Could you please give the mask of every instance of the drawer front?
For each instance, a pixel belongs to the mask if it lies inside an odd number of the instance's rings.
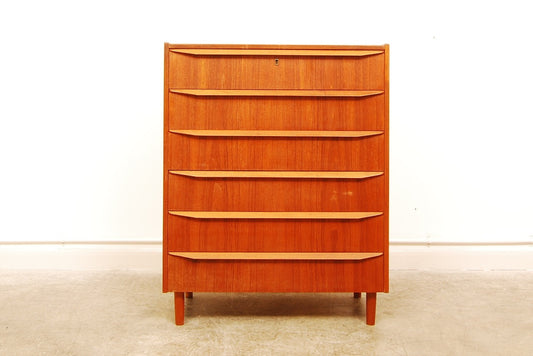
[[[219,97],[197,96],[172,93],[169,96],[169,129],[203,129],[278,130],[385,130],[385,98],[384,94],[358,98],[260,97]]]
[[[385,244],[384,215],[358,220],[294,220],[286,219],[264,220],[242,219],[199,219],[176,216],[168,214],[168,237],[167,242],[169,251],[242,252],[383,252]]]
[[[386,206],[384,196],[385,182],[384,175],[360,180],[356,179],[273,179],[197,178],[173,174],[169,174],[168,183],[169,210],[188,211],[323,211],[384,211]]]
[[[216,89],[361,89],[384,90],[384,83],[385,58],[384,53],[360,57],[354,57],[286,56],[213,56],[193,55],[170,52],[169,59],[169,88]]]
[[[198,137],[171,133],[168,136],[169,154],[169,170],[290,170],[303,171],[307,170],[326,171],[383,171],[385,167],[384,134],[362,138],[344,138],[340,139],[322,138],[231,138]]]
[[[169,283],[169,290],[180,291],[211,292],[351,292],[358,291],[377,292],[384,291],[384,278],[383,274],[384,262],[383,256],[361,261],[240,261],[220,261],[190,260],[185,258],[170,256],[168,273]]]

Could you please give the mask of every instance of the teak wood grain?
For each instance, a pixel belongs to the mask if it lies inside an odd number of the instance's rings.
[[[382,197],[385,187],[385,181],[383,175],[362,179],[341,179],[337,178],[327,179],[307,179],[257,178],[258,172],[239,171],[240,175],[253,174],[249,179],[220,177],[196,179],[185,176],[173,174],[168,178],[168,196],[171,197],[168,207],[169,210],[214,211],[302,211],[331,212],[384,211],[385,205]],[[279,172],[267,172],[274,175]],[[306,172],[294,172],[302,175]]]
[[[243,50],[247,49],[252,50],[344,50],[348,51],[355,50],[367,50],[384,51],[388,45],[309,45],[290,45],[268,44],[171,44],[167,43],[168,49],[172,50],[191,49],[218,49],[225,50],[236,49]]]
[[[259,219],[254,220],[248,219],[190,219],[185,217],[169,214],[168,221],[168,231],[169,237],[166,242],[169,251],[216,252],[224,251],[230,252],[348,252],[383,251],[386,246],[384,240],[373,238],[384,234],[384,214],[367,219],[345,220],[315,220],[311,219],[295,220],[275,219],[271,220]]]
[[[184,295],[191,296],[193,292],[333,292],[366,293],[367,325],[375,322],[376,292],[388,292],[389,72],[389,46],[186,45],[165,44],[163,224],[163,291],[175,293],[176,324],[184,323]]]
[[[197,48],[183,49],[171,49],[171,52],[199,56],[283,56],[294,56],[298,57],[302,56],[335,57],[361,57],[384,53],[382,50],[335,50],[327,49],[323,50],[317,49],[295,49],[291,50],[261,49],[217,49],[213,48],[209,49],[201,48]]]
[[[251,260],[255,261],[262,260],[268,260],[273,261],[277,260],[286,261],[286,260],[293,261],[354,261],[370,259],[371,258],[381,256],[383,253],[359,252],[323,252],[319,253],[293,252],[169,252],[170,255],[194,260]]]
[[[317,138],[259,138],[239,137],[232,139],[207,137],[203,138],[173,134],[169,136],[168,143],[170,151],[168,155],[169,170],[281,170],[324,171],[342,170],[351,171],[384,171],[385,167],[384,154],[383,135],[360,138],[343,138],[339,139]]]
[[[364,219],[382,215],[382,212],[326,212],[306,211],[302,212],[286,211],[273,212],[225,211],[175,211],[171,210],[168,212],[172,215],[196,219],[262,219],[269,220],[274,219],[293,220],[297,219],[302,220],[353,220]]]
[[[163,97],[164,101],[163,105],[164,111],[163,136],[164,137],[163,150],[163,212],[163,252],[163,274],[162,283],[163,291],[167,292],[171,290],[169,286],[167,268],[169,264],[168,261],[168,245],[167,241],[168,235],[168,195],[166,194],[168,191],[168,172],[170,168],[168,165],[168,145],[169,125],[170,121],[168,77],[169,75],[169,59],[170,47],[168,43],[165,43],[164,48],[164,93]],[[176,323],[178,323],[178,317],[183,310],[181,307],[181,311],[176,310]],[[177,302],[179,298],[175,300],[175,305],[180,304]]]
[[[290,179],[365,179],[382,175],[384,172],[344,171],[272,171],[182,171],[171,170],[169,173],[175,175],[198,178],[252,178]]]
[[[330,131],[321,131],[284,130],[169,130],[172,133],[191,136],[204,137],[301,137],[344,138],[354,138],[374,136],[376,135],[383,134],[383,131]]]
[[[315,98],[301,97],[290,98],[284,97],[204,97],[169,93],[169,129],[174,130],[300,130],[327,131],[346,130],[350,131],[377,130],[383,131],[385,127],[385,95],[380,95],[358,98],[319,97]]]
[[[189,89],[170,89],[171,94],[172,93],[197,96],[230,97],[335,97],[339,98],[356,97],[365,97],[383,94],[383,90],[356,90],[358,91],[348,90],[281,90],[277,89],[267,90],[263,89],[257,90],[238,90],[234,89],[230,90],[197,89],[195,90]]]
[[[178,69],[170,72],[169,81],[169,88],[182,89],[215,89],[219,90],[230,89],[242,90],[255,89],[266,90],[270,89],[323,90],[384,90],[384,68],[385,54],[360,57],[347,57],[343,56],[335,57],[300,56],[274,58],[270,56],[193,56],[185,54],[170,52],[169,57],[169,67]]]
[[[381,291],[383,284],[383,256],[360,261],[267,261],[263,260],[253,261],[193,260],[170,255],[169,262],[169,279],[177,290],[190,289],[196,292],[292,292],[296,291],[301,292],[351,292],[355,290],[370,291]]]
[[[386,206],[384,210],[384,226],[385,230],[383,235],[382,235],[387,247],[384,250],[384,266],[383,270],[384,278],[384,286],[383,291],[389,293],[389,251],[388,247],[389,237],[389,174],[388,170],[389,164],[389,97],[389,53],[390,53],[388,44],[386,44],[384,53],[385,57],[384,68],[385,77],[384,79],[385,83],[384,90],[385,88],[384,99],[384,123],[386,132],[384,136],[384,150],[386,174],[384,174],[385,180],[385,189],[383,197]],[[375,313],[375,305],[374,307],[374,315]]]

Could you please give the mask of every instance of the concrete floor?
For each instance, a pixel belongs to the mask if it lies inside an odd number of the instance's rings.
[[[173,299],[171,294],[161,294],[160,274],[132,272],[1,271],[0,276],[0,355],[310,355],[533,355],[533,272],[447,272],[391,271],[391,294],[378,294],[376,326],[365,326],[364,297],[359,301],[350,294],[224,294],[200,293],[187,302],[185,325],[177,328],[173,322]]]

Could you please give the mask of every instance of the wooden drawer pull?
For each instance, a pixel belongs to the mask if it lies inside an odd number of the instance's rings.
[[[383,90],[280,90],[258,89],[245,90],[213,89],[170,89],[170,93],[198,96],[220,96],[225,97],[229,96],[266,97],[364,97],[382,94]]]
[[[343,172],[319,171],[312,172],[300,171],[169,171],[170,174],[198,178],[264,178],[293,179],[362,179],[374,177],[382,175],[384,172],[365,172],[361,171],[355,172],[341,171]]]
[[[288,130],[169,130],[172,133],[191,136],[206,137],[302,137],[311,138],[315,137],[320,138],[351,138],[368,137],[383,134],[383,131],[310,131]]]
[[[384,253],[362,252],[323,252],[319,253],[291,252],[169,252],[170,255],[194,260],[319,260],[324,261],[333,260],[337,261],[342,260],[346,261],[355,260],[363,260],[380,256]]]
[[[356,220],[374,217],[384,214],[381,212],[250,212],[218,211],[169,211],[169,214],[176,216],[199,219],[291,219],[320,220],[324,219],[331,220]]]
[[[375,55],[383,53],[383,51],[377,50],[309,50],[311,49],[303,50],[279,50],[271,49],[273,50],[265,49],[258,50],[248,49],[172,49],[169,51],[176,53],[198,56],[305,56],[328,57],[361,57]]]

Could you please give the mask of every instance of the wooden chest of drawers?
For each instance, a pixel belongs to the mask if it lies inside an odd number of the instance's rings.
[[[176,324],[184,323],[184,296],[192,297],[192,292],[352,292],[356,298],[366,291],[367,324],[375,324],[376,292],[388,292],[388,46],[331,46],[181,45],[165,44],[164,141],[163,292],[174,292]]]

